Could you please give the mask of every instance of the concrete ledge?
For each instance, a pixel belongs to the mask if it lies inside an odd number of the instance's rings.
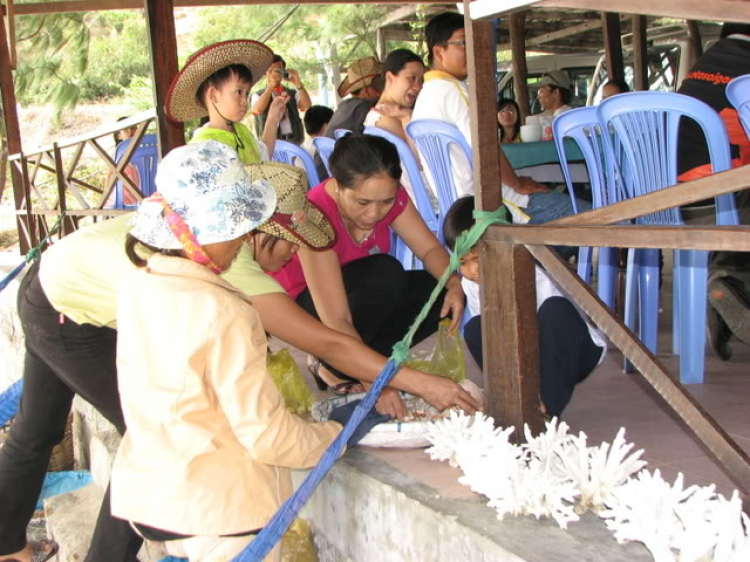
[[[651,554],[640,544],[619,545],[598,517],[588,514],[564,531],[551,521],[508,517],[501,522],[480,496],[451,497],[392,466],[365,449],[355,449],[348,452],[335,466],[306,506],[302,516],[314,526],[317,542],[321,548],[321,562],[379,562],[383,560],[398,562],[461,560],[476,562],[550,562],[575,560],[579,562],[652,562]],[[447,465],[428,460],[430,471],[443,469],[453,471]]]

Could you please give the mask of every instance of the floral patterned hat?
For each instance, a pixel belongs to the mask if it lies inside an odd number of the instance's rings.
[[[211,140],[179,147],[170,152],[160,163],[155,180],[158,192],[143,201],[135,215],[131,234],[146,245],[161,249],[184,249],[186,242],[184,238],[194,239],[200,245],[229,241],[241,237],[265,222],[275,212],[277,199],[273,185],[261,177],[250,179],[235,150],[221,143]],[[188,232],[178,233],[174,225],[174,221],[187,225]]]
[[[305,173],[300,167],[274,162],[267,162],[262,164],[245,166],[251,181],[266,180],[273,186],[277,197],[277,206],[273,215],[257,229],[296,244],[302,244],[315,251],[322,251],[334,246],[336,239],[336,235],[325,213],[307,198],[307,178]]]

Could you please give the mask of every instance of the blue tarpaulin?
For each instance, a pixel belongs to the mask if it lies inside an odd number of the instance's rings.
[[[39,510],[43,508],[43,501],[53,496],[60,494],[74,491],[90,484],[93,480],[90,472],[86,471],[65,471],[61,472],[51,472],[46,475],[36,509]]]

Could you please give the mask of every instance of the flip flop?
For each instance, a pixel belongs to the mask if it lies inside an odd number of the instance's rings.
[[[308,362],[308,370],[312,375],[318,388],[322,391],[329,389],[337,396],[344,396],[350,394],[365,392],[364,386],[359,381],[353,380],[344,380],[334,384],[330,384],[320,376],[320,371],[322,364],[318,358],[309,356],[313,358]]]
[[[42,540],[38,541],[29,541],[28,544],[32,551],[31,562],[46,562],[55,556],[59,550],[59,544],[52,540]],[[4,560],[3,562],[22,562],[18,559],[14,558]]]

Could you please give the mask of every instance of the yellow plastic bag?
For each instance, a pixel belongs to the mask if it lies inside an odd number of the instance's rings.
[[[410,359],[403,364],[407,366],[426,373],[450,378],[457,383],[463,381],[466,377],[463,340],[459,330],[449,334],[450,320],[446,318],[439,323],[435,347],[430,350],[412,351]]]
[[[302,519],[295,519],[287,531],[283,536],[281,542],[281,556],[282,562],[318,562],[319,558],[313,541],[312,532],[307,522]]]
[[[286,408],[291,412],[299,414],[309,411],[315,400],[313,395],[307,386],[296,362],[287,348],[283,348],[279,351],[268,356],[267,361],[267,368],[277,388],[284,399]]]

